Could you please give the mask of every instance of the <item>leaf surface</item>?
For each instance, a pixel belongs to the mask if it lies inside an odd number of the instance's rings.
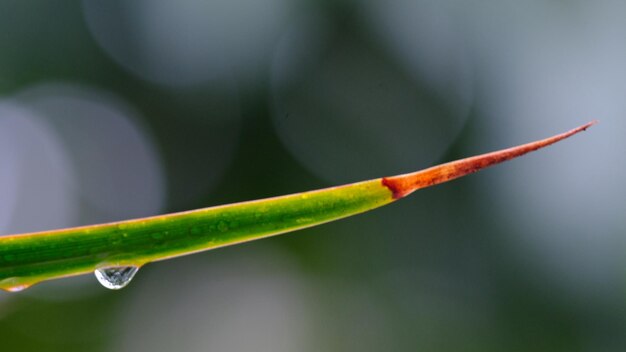
[[[18,291],[45,280],[93,272],[98,269],[117,267],[140,267],[147,263],[249,241],[306,228],[360,213],[388,204],[417,190],[454,179],[550,145],[586,129],[595,123],[594,121],[564,133],[545,139],[511,148],[438,165],[421,171],[296,194],[225,205],[171,214],[112,223],[0,237],[0,289]]]

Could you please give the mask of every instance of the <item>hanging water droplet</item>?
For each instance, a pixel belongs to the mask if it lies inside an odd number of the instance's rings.
[[[29,285],[23,284],[24,285],[20,285],[4,288],[3,289],[8,292],[19,292],[24,290],[29,287]]]
[[[115,267],[108,267],[97,269],[94,273],[99,282],[105,287],[109,289],[115,290],[120,289],[124,287],[130,282],[137,272],[139,268],[135,266],[119,266]]]
[[[36,283],[36,281],[24,282],[24,278],[16,277],[11,277],[0,280],[0,289],[9,292],[19,292],[26,289],[32,285]]]

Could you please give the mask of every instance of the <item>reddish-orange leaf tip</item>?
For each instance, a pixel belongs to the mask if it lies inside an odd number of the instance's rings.
[[[419,189],[431,186],[452,180],[494,165],[523,155],[550,145],[585,130],[598,122],[595,120],[566,132],[541,140],[506,149],[454,161],[412,173],[383,178],[381,183],[385,186],[392,192],[394,199],[399,199]]]

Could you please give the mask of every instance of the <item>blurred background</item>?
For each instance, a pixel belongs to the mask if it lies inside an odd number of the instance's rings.
[[[548,137],[596,118],[602,122],[586,133],[532,155],[460,180],[420,192],[405,200],[370,213],[296,233],[145,266],[125,290],[107,291],[90,275],[43,283],[17,294],[0,292],[0,347],[7,351],[619,351],[626,350],[625,181],[626,2],[605,0],[592,1],[327,0],[160,0],[88,1],[0,1],[0,235],[126,219],[302,191],[412,171],[446,161]]]

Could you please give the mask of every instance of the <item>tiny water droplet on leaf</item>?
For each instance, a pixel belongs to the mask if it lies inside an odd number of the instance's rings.
[[[6,288],[5,290],[9,292],[19,292],[24,290],[29,287],[29,286],[25,284],[23,285],[19,285]]]
[[[126,286],[133,278],[139,269],[138,267],[134,266],[119,266],[115,267],[109,267],[97,269],[94,273],[96,277],[102,286],[109,289],[116,290],[120,289]]]

